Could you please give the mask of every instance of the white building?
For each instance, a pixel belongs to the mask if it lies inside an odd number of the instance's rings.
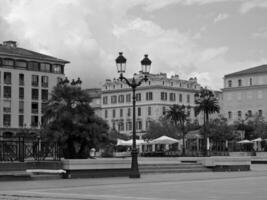
[[[141,135],[145,133],[151,120],[158,120],[172,104],[178,104],[192,107],[191,118],[195,119],[193,108],[195,104],[194,97],[195,92],[199,90],[200,86],[197,82],[196,78],[191,78],[188,80],[181,80],[178,75],[173,76],[169,79],[165,73],[161,73],[159,74],[150,74],[148,78],[150,79],[137,88],[136,93],[136,126],[137,134]],[[128,134],[132,134],[132,89],[126,84],[114,79],[115,80],[106,80],[106,81],[102,88],[101,101],[101,117],[107,121],[111,128],[115,128],[121,133]],[[135,78],[139,78],[142,74],[135,74]]]
[[[224,116],[228,118],[229,122],[231,123],[238,120],[246,120],[247,116],[251,116],[257,114],[264,116],[266,120],[267,114],[267,65],[263,65],[255,67],[233,73],[225,75],[224,78],[223,101],[223,112]]]
[[[64,60],[42,54],[21,48],[18,47],[15,41],[7,41],[0,45],[0,136],[8,137],[14,135],[19,132],[27,130],[29,132],[37,132],[40,127],[42,118],[42,109],[49,97],[52,88],[57,84],[60,79],[64,78],[64,65],[69,62]]]

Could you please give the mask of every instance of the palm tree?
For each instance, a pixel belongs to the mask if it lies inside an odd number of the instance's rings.
[[[64,157],[69,158],[85,158],[89,155],[87,150],[90,148],[95,148],[98,143],[104,140],[109,136],[102,133],[107,133],[108,127],[106,123],[95,115],[93,110],[90,106],[91,99],[88,94],[88,93],[81,89],[80,84],[70,84],[69,81],[63,81],[55,87],[54,87],[52,91],[51,96],[44,110],[43,121],[44,132],[48,138],[57,142],[60,142],[63,146]]]
[[[208,88],[201,88],[200,91],[195,94],[195,103],[196,105],[195,110],[195,114],[196,116],[200,114],[201,113],[203,113],[204,125],[204,155],[207,156],[207,129],[209,121],[209,115],[215,113],[219,113],[220,109],[218,102],[218,99],[217,99],[212,91],[207,89]]]
[[[190,111],[189,113],[190,107],[189,105],[187,108],[183,105],[173,104],[175,105],[170,106],[169,109],[166,114],[166,118],[172,121],[178,130],[179,126],[181,129],[182,133],[183,145],[182,154],[184,157],[185,153],[185,137],[186,133],[185,124],[188,119],[189,115],[190,117]]]

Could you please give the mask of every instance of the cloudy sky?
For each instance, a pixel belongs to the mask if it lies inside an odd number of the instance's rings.
[[[66,67],[66,75],[71,78],[81,77],[83,81],[83,87],[98,87],[105,79],[117,77],[114,60],[117,56],[119,51],[123,51],[127,61],[127,76],[131,76],[135,72],[140,71],[140,61],[144,54],[148,54],[152,62],[152,73],[166,72],[168,75],[179,74],[182,79],[196,76],[201,84],[217,90],[223,87],[223,76],[228,73],[267,63],[267,0],[0,0],[0,41],[16,40],[21,48],[22,47],[71,61]]]

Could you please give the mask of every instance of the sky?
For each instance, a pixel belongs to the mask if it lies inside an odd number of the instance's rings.
[[[106,79],[112,79],[118,77],[115,62],[118,52],[123,52],[127,60],[127,70],[125,76],[130,77],[141,69],[140,61],[146,53],[152,61],[151,73],[166,73],[170,76],[176,74],[182,79],[188,79],[195,76],[201,85],[213,89],[223,89],[223,75],[267,63],[267,0],[0,0],[0,42],[8,40],[14,40],[18,42],[18,46],[70,61],[65,68],[65,73],[70,79],[80,77],[83,82],[83,88],[100,87]]]

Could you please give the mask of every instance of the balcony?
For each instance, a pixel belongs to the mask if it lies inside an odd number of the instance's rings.
[[[11,78],[7,78],[5,79],[4,80],[4,84],[9,84],[10,86],[11,82]]]
[[[11,93],[4,93],[4,98],[11,98]]]
[[[48,87],[48,83],[46,82],[42,82],[42,87],[48,88],[46,87]]]
[[[24,109],[22,108],[20,108],[19,111],[19,113],[24,113]]]
[[[37,82],[32,82],[32,86],[38,87],[39,85],[39,83]]]
[[[19,80],[19,84],[20,86],[24,86],[24,81],[23,80]]]
[[[32,109],[32,113],[34,114],[38,114],[38,109]]]
[[[10,113],[11,112],[11,108],[9,107],[3,107],[3,111],[6,113]]]
[[[35,96],[32,96],[32,100],[39,100],[39,97],[37,95],[33,95]]]

